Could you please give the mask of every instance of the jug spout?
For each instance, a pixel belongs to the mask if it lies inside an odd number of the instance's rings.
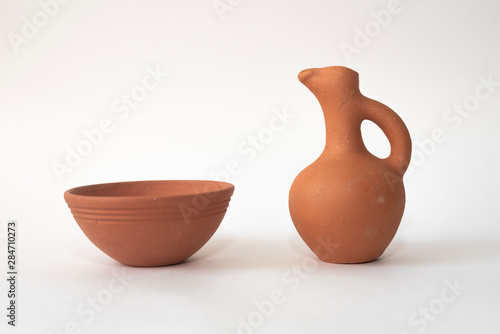
[[[354,94],[361,94],[359,90],[359,76],[357,72],[346,67],[340,66],[331,66],[329,67],[305,69],[298,74],[298,78],[316,97],[322,106],[333,103],[336,104],[342,104],[344,100],[348,99]]]

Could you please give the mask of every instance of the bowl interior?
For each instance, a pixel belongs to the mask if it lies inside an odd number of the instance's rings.
[[[198,194],[206,194],[217,193],[224,190],[228,191],[235,187],[227,182],[195,180],[165,180],[163,181],[146,181],[124,182],[101,184],[92,185],[75,188],[68,190],[68,194],[75,196],[104,197],[169,197],[190,196]]]

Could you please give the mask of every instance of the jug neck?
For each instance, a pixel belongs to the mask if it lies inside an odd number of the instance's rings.
[[[326,135],[324,154],[330,153],[363,152],[367,151],[362,140],[361,128],[362,118],[359,113],[358,107],[353,100],[341,105],[322,105],[325,123]]]
[[[326,142],[324,154],[340,152],[342,153],[347,152],[362,151],[366,150],[362,140],[361,131],[360,127],[362,119],[359,102],[363,97],[359,89],[359,77],[358,73],[345,67],[334,66],[330,67],[317,69],[310,69],[303,71],[299,74],[299,80],[315,95],[319,102],[323,111],[326,129]]]

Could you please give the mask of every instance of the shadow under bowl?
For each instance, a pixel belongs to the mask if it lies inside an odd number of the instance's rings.
[[[159,181],[140,181],[99,184],[73,188],[64,192],[64,197],[76,221],[89,240],[108,256],[125,265],[143,267],[171,265],[182,262],[198,251],[212,236],[219,226],[224,216],[234,189],[233,185],[225,182],[197,180],[161,180]]]

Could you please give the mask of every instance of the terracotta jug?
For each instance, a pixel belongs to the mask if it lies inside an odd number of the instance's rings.
[[[298,232],[304,241],[321,260],[334,263],[357,263],[371,261],[380,257],[395,235],[403,214],[405,203],[405,192],[403,182],[403,175],[408,167],[411,155],[411,140],[408,130],[399,116],[387,106],[362,95],[359,89],[359,80],[358,73],[346,67],[332,66],[332,67],[308,69],[300,72],[298,78],[317,98],[322,108],[326,125],[326,145],[320,157],[300,173],[295,179],[291,187],[289,197],[289,206],[291,217]],[[378,125],[387,137],[391,146],[391,153],[387,158],[381,159],[371,154],[366,148],[363,142],[360,127],[363,120],[369,120]]]

